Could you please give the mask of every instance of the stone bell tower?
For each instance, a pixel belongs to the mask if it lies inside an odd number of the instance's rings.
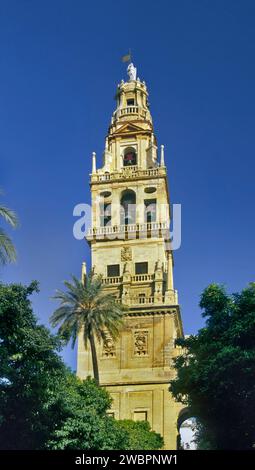
[[[158,157],[158,147],[148,103],[148,92],[145,82],[136,77],[136,68],[130,63],[128,69],[129,81],[118,84],[116,96],[117,105],[112,117],[105,143],[102,168],[96,168],[96,154],[92,154],[91,194],[92,200],[92,225],[87,234],[86,238],[91,247],[92,267],[95,273],[102,274],[104,286],[116,297],[116,301],[126,304],[128,308],[124,326],[116,343],[109,337],[104,344],[98,345],[99,372],[101,384],[107,388],[114,400],[110,412],[118,419],[148,420],[154,430],[160,433],[164,438],[166,449],[175,449],[177,432],[176,423],[180,405],[174,401],[168,390],[170,380],[174,375],[172,360],[179,352],[175,347],[175,339],[183,335],[182,325],[177,294],[173,282],[173,258],[169,238],[169,227],[170,219],[168,186],[163,144]],[[81,339],[78,348],[78,375],[82,378],[93,374],[90,352],[85,350]]]

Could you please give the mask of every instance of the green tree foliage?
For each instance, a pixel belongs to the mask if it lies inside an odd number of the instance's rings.
[[[36,281],[26,288],[20,285],[13,285],[5,286],[0,283],[0,449],[26,449],[41,448],[54,428],[54,422],[62,419],[65,415],[65,410],[61,402],[60,385],[63,381],[66,369],[56,351],[60,348],[60,340],[52,336],[46,328],[37,324],[28,296],[38,289]]]
[[[119,427],[124,430],[128,433],[128,440],[126,441],[125,450],[155,450],[163,448],[164,443],[163,439],[161,435],[151,430],[150,424],[146,421],[139,421],[135,422],[131,420],[122,420],[118,422]]]
[[[10,450],[21,449],[92,449],[97,450],[132,449],[139,441],[139,448],[143,449],[142,445],[146,446],[151,436],[151,443],[155,442],[154,433],[144,429],[144,441],[142,437],[142,429],[137,426],[137,439],[133,430],[129,430],[111,417],[106,414],[111,405],[111,397],[105,389],[97,386],[94,380],[90,379],[83,381],[77,378],[64,364],[58,353],[62,346],[62,339],[51,334],[44,326],[39,325],[33,313],[29,296],[34,292],[38,291],[38,283],[34,282],[28,287],[14,284],[7,286],[0,284],[0,449]]]
[[[0,265],[3,265],[9,262],[12,262],[16,260],[16,251],[14,246],[10,238],[0,226]],[[15,212],[11,210],[4,206],[0,206],[0,219],[1,219],[8,223],[11,227],[16,228],[18,224],[18,220]],[[2,193],[0,190],[0,194]]]
[[[200,448],[231,449],[250,449],[254,447],[255,441],[255,301],[255,282],[251,284],[239,294],[227,295],[223,287],[213,284],[204,291],[201,297],[200,306],[203,310],[202,314],[206,319],[206,326],[195,336],[191,336],[184,340],[178,340],[179,344],[183,346],[183,354],[174,361],[177,374],[176,379],[171,381],[170,390],[177,399],[190,407],[193,415],[199,419],[198,442]]]
[[[107,391],[103,388],[99,388],[94,381],[89,378],[84,381],[79,380],[73,374],[72,381],[66,389],[67,394],[68,417],[56,429],[52,437],[47,444],[47,448],[57,450],[73,450],[78,449],[87,450],[91,449],[96,450],[112,450],[125,448],[125,443],[128,439],[128,434],[118,426],[118,422],[111,417],[107,415],[107,411],[110,407],[112,401]]]
[[[74,347],[78,334],[83,332],[84,345],[86,350],[89,342],[91,349],[94,377],[97,384],[99,385],[99,375],[97,353],[95,343],[95,337],[99,342],[105,339],[107,331],[114,340],[118,335],[120,326],[122,325],[123,315],[126,309],[120,304],[116,303],[115,297],[103,289],[101,276],[91,275],[85,277],[83,281],[78,280],[74,275],[71,282],[65,281],[66,291],[62,291],[58,290],[54,298],[60,302],[60,307],[52,314],[51,321],[52,326],[61,325],[59,329],[59,334],[68,341],[72,338],[72,346]]]

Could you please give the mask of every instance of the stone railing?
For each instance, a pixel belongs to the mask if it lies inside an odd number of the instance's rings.
[[[118,303],[122,303],[128,306],[152,305],[177,305],[178,303],[178,294],[176,290],[172,290],[169,297],[169,293],[165,292],[165,295],[162,296],[158,298],[154,296],[140,296],[125,298],[125,300],[121,298],[116,298],[116,302]]]
[[[91,174],[91,182],[106,183],[104,182],[128,179],[151,178],[161,176],[166,176],[166,167],[158,167],[147,169],[139,169],[137,165],[131,166],[124,167],[119,171],[115,171],[108,173],[100,174],[99,172]]]
[[[169,238],[169,228],[168,223],[164,222],[152,222],[150,223],[138,224],[116,225],[110,226],[89,228],[86,233],[86,238],[89,242],[94,239],[98,240],[111,239],[127,239],[140,238],[138,237],[144,238],[144,235],[148,235],[153,238],[163,237],[167,239]]]
[[[131,282],[150,282],[154,280],[154,275],[152,274],[141,274],[137,275],[131,276]]]
[[[139,275],[135,275],[131,276],[131,282],[132,284],[144,282],[152,282],[154,279],[154,274],[141,274]],[[103,286],[104,285],[114,285],[121,284],[123,280],[123,277],[121,276],[118,276],[114,277],[107,277],[102,279]]]
[[[146,119],[147,115],[147,111],[144,108],[137,106],[132,105],[127,107],[117,109],[114,113],[113,115],[113,119],[115,120],[120,118],[121,117],[129,115],[138,115],[143,118]]]
[[[111,277],[103,278],[102,280],[102,284],[105,285],[113,285],[120,284],[122,282],[122,278],[121,276],[117,276],[115,277]]]
[[[169,305],[177,305],[178,303],[178,295],[176,290],[172,290],[171,293],[170,299],[166,294],[158,298],[154,296],[143,297],[143,296],[134,297],[130,296],[130,298],[126,301],[122,303],[124,303],[129,306],[149,305],[153,304],[154,305],[160,305],[164,304]]]
[[[142,297],[134,297],[130,299],[129,304],[130,305],[135,305],[148,304],[152,304],[156,303],[154,302],[155,300],[153,296],[148,297],[144,297],[140,296]]]

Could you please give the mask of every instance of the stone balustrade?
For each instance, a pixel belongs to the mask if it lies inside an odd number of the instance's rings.
[[[88,241],[104,239],[121,239],[144,238],[144,236],[148,235],[152,238],[164,237],[165,239],[169,239],[169,228],[168,223],[164,222],[153,222],[149,223],[136,224],[116,225],[109,225],[102,227],[97,227],[89,228],[86,233],[86,238]]]
[[[152,282],[154,279],[154,274],[138,274],[140,275],[135,275],[131,276],[131,282],[132,284],[139,283],[148,282]],[[118,276],[114,277],[107,277],[102,279],[103,286],[104,285],[112,285],[121,284],[123,280],[123,277],[121,276]]]
[[[116,120],[124,116],[124,117],[128,115],[136,115],[144,119],[146,119],[148,111],[143,108],[139,106],[131,105],[133,106],[130,106],[118,109],[114,112],[113,116],[113,120]]]
[[[131,276],[131,282],[135,282],[133,283],[140,282],[150,282],[154,280],[154,275],[152,274],[141,274],[137,275]]]
[[[163,295],[160,299],[158,299],[154,296],[150,296],[146,297],[142,296],[134,297],[130,296],[130,298],[127,303],[127,305],[132,306],[144,305],[157,304],[159,305],[164,304],[171,304],[175,305],[178,304],[178,295],[176,290],[172,290],[170,296]]]
[[[111,277],[103,278],[102,280],[102,284],[105,285],[116,285],[121,283],[122,281],[122,276],[117,276],[119,277]]]
[[[129,179],[150,178],[161,176],[166,176],[166,168],[163,166],[153,168],[145,169],[138,168],[137,164],[133,166],[128,166],[124,167],[119,171],[113,171],[110,173],[106,173],[100,174],[99,172],[91,174],[91,182],[103,183],[107,182],[118,181]]]
[[[132,297],[132,295],[127,299],[127,297],[124,301],[122,298],[116,298],[116,302],[118,303],[122,303],[128,306],[150,305],[154,304],[157,305],[178,305],[178,295],[177,290],[172,290],[171,293],[167,292],[159,299],[154,296],[140,296]],[[111,283],[105,282],[105,284],[109,284]],[[132,290],[131,292],[130,290],[130,294],[132,294]]]
[[[134,297],[130,299],[129,304],[130,305],[136,305],[147,304],[151,304],[155,303],[154,300],[155,300],[153,296],[148,297],[138,296],[139,297]]]

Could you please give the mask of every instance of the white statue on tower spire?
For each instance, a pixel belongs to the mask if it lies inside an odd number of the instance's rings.
[[[129,76],[129,81],[135,81],[136,79],[137,73],[137,69],[132,62],[128,65],[127,70],[127,72]]]

